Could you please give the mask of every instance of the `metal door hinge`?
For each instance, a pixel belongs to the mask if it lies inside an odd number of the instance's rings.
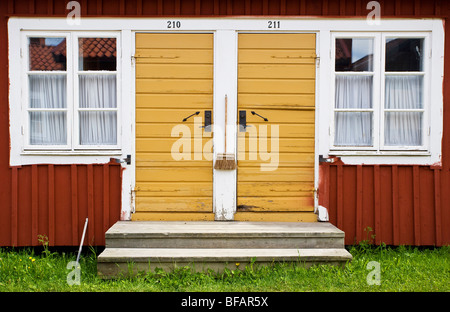
[[[131,155],[127,155],[127,157],[122,159],[117,158],[113,158],[113,160],[117,163],[127,163],[125,164],[130,165],[131,163]]]

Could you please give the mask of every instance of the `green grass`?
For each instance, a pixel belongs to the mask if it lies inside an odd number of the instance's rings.
[[[268,267],[260,266],[247,267],[244,271],[228,270],[221,274],[210,273],[194,273],[188,268],[181,268],[169,273],[158,271],[139,275],[135,277],[104,280],[96,276],[96,253],[94,249],[84,253],[80,259],[81,271],[81,285],[68,285],[67,276],[70,271],[66,267],[69,262],[76,260],[76,253],[50,252],[46,247],[42,253],[31,249],[0,249],[0,291],[7,292],[13,291],[20,292],[67,292],[71,291],[82,292],[139,292],[143,291],[160,292],[261,292],[292,292],[303,291],[326,292],[369,292],[373,291],[410,292],[450,292],[450,247],[432,248],[396,247],[376,246],[361,245],[348,248],[354,259],[343,268],[326,266],[316,266],[306,269],[296,264],[275,264]],[[372,271],[367,269],[367,264],[371,261],[379,261],[381,285],[367,285],[367,275]]]

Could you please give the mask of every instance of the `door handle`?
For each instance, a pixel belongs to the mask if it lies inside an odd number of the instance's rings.
[[[252,115],[254,115],[258,116],[263,119],[263,120],[267,122],[268,120],[268,119],[260,115],[253,111],[251,111]]]
[[[184,122],[186,121],[191,117],[195,115],[199,115],[200,113],[200,111],[198,111],[188,116],[181,121]]]

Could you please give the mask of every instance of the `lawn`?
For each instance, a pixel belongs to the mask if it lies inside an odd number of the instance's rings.
[[[235,270],[217,274],[213,272],[205,273],[194,273],[188,268],[181,268],[169,273],[158,271],[140,275],[135,277],[104,280],[96,276],[96,250],[92,248],[82,254],[80,261],[81,268],[80,283],[69,285],[67,276],[74,274],[73,268],[66,266],[76,259],[77,254],[73,252],[50,251],[46,248],[42,253],[32,249],[0,249],[0,291],[7,292],[163,292],[332,292],[450,292],[450,247],[430,248],[373,246],[359,245],[347,247],[353,256],[353,261],[344,267],[316,266],[306,269],[297,264],[274,264],[268,267],[249,266],[243,271]],[[379,277],[379,286],[373,281],[372,276]],[[379,274],[376,274],[377,265],[379,265]]]

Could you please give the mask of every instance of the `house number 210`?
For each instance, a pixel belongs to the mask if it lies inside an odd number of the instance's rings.
[[[181,22],[179,21],[175,21],[176,20],[172,21],[167,21],[167,28],[180,28],[181,26]]]

